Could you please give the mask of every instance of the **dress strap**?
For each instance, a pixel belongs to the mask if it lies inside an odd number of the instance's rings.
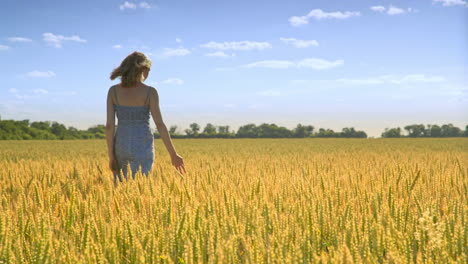
[[[145,102],[145,104],[146,106],[149,101],[149,96],[151,89],[151,87],[148,87],[148,89],[147,96]]]
[[[117,87],[115,85],[113,89],[114,90],[114,94],[117,104],[119,104],[116,90]]]

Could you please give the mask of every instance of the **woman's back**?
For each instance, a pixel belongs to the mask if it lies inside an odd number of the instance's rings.
[[[131,87],[123,87],[119,84],[113,86],[112,89],[114,89],[114,103],[119,102],[119,105],[130,106],[141,106],[146,105],[149,94],[151,87],[141,83],[139,85]]]
[[[150,129],[149,122],[150,118],[149,95],[151,90],[151,86],[146,86],[146,97],[142,106],[141,102],[137,105],[125,105],[127,104],[135,104],[141,95],[141,92],[135,90],[128,92],[128,97],[124,97],[125,91],[120,90],[120,97],[118,88],[122,88],[115,85],[110,89],[114,89],[114,105],[118,120],[117,129],[114,140],[114,149],[116,158],[119,166],[119,171],[121,168],[125,178],[127,178],[128,168],[127,166],[130,165],[132,173],[132,178],[135,178],[135,173],[141,168],[142,174],[147,174],[151,170],[154,159],[154,142],[153,135]],[[123,181],[120,172],[114,174],[114,181],[118,180]],[[124,105],[120,104],[123,99],[127,103]],[[128,88],[132,90],[137,88]]]

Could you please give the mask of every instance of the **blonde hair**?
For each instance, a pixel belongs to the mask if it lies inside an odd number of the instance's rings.
[[[121,87],[130,87],[135,85],[141,80],[142,76],[143,69],[146,68],[151,69],[152,62],[142,53],[135,51],[129,55],[121,62],[120,66],[114,69],[110,75],[110,79],[113,80],[120,76],[121,76]]]

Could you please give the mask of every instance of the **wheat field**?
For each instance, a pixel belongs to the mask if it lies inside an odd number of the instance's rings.
[[[138,173],[135,179],[114,185],[112,174],[108,169],[106,142],[102,140],[38,141],[0,141],[0,263],[468,263],[468,192],[467,165],[468,139],[455,138],[435,139],[315,139],[172,139],[177,150],[184,159],[188,174],[182,176],[173,168],[161,139],[155,139],[155,161],[151,175],[147,178]]]

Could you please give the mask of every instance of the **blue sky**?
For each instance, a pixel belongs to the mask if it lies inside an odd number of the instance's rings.
[[[82,129],[105,122],[105,104],[108,88],[119,81],[109,79],[110,72],[129,54],[135,50],[145,53],[154,63],[146,83],[158,89],[162,115],[167,126],[178,125],[180,133],[193,121],[204,127],[208,121],[216,125],[230,125],[232,130],[248,123],[274,123],[291,129],[299,123],[340,131],[345,126],[367,131],[369,136],[379,136],[386,127],[402,127],[409,124],[453,124],[462,128],[468,123],[468,3],[462,0],[414,1],[180,1],[46,1],[2,0],[0,11],[0,71],[3,82],[0,88],[0,114],[2,119],[56,121]]]

